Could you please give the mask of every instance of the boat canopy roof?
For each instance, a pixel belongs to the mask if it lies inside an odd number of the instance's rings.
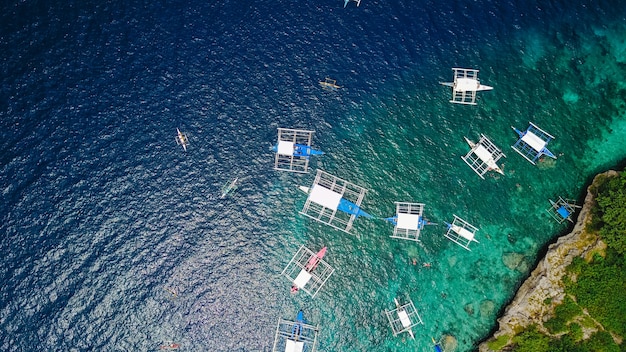
[[[467,78],[458,78],[456,82],[456,84],[454,88],[456,91],[475,91],[478,89],[479,83],[477,79]]]
[[[493,161],[493,157],[491,153],[482,145],[478,145],[474,152],[483,162],[488,163]]]
[[[322,206],[335,211],[338,207],[342,196],[342,194],[332,191],[318,184],[314,184],[310,193],[309,198],[311,201]]]
[[[547,142],[547,141],[542,140],[539,136],[535,135],[532,131],[528,131],[521,139],[530,146],[536,151],[542,151],[545,146],[546,146]]]
[[[411,214],[406,214],[400,213],[398,214],[397,223],[397,227],[400,229],[417,230],[419,226],[420,217],[419,215]]]
[[[278,144],[277,153],[283,155],[294,155],[294,147],[295,143],[287,141],[279,141]]]
[[[302,269],[298,275],[293,281],[294,285],[296,285],[300,289],[305,287],[305,286],[309,281],[312,277],[312,275],[304,269]]]
[[[304,349],[304,342],[300,341],[287,340],[286,343],[285,352],[302,352]]]

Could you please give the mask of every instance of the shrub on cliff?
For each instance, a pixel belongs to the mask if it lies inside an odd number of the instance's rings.
[[[626,255],[626,207],[623,205],[626,204],[626,172],[621,172],[618,176],[607,179],[598,186],[596,200],[597,206],[594,212],[594,218],[601,220],[595,226],[599,226],[599,234],[608,247],[622,255]]]

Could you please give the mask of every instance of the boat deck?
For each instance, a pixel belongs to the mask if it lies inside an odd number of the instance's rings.
[[[319,327],[304,323],[298,323],[294,321],[286,320],[281,318],[278,321],[272,352],[282,352],[301,351],[314,352],[317,347],[317,340],[319,332]],[[295,324],[299,324],[300,328],[299,333],[296,338],[293,333],[293,329]]]

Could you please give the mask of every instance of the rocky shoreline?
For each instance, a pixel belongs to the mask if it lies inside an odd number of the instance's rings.
[[[541,327],[553,311],[555,306],[561,303],[565,296],[562,280],[566,268],[575,257],[586,256],[597,250],[602,250],[605,246],[596,235],[585,232],[585,226],[590,219],[590,211],[594,203],[594,196],[590,190],[600,177],[613,176],[619,175],[616,171],[608,171],[596,176],[588,188],[584,203],[572,232],[559,238],[556,242],[550,245],[545,256],[518,290],[513,300],[506,308],[502,316],[498,319],[499,329],[490,338],[479,345],[479,352],[491,352],[486,343],[501,336],[513,336],[522,329],[534,323]]]

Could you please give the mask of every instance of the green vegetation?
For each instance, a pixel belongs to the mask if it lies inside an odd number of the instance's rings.
[[[598,186],[596,199],[597,205],[594,209],[594,218],[600,220],[594,225],[599,226],[599,235],[611,250],[616,252],[615,254],[622,256],[622,266],[624,263],[626,252],[626,210],[623,205],[626,204],[626,172],[622,172],[618,177],[610,178]]]
[[[568,322],[572,321],[576,317],[582,314],[582,310],[570,297],[566,297],[563,303],[559,305],[555,308],[555,315],[544,324],[544,325],[552,334],[556,334],[569,331]]]
[[[506,335],[502,335],[497,338],[488,342],[487,344],[489,348],[489,349],[497,351],[501,349],[508,344],[510,337],[511,336]]]
[[[521,331],[511,338],[507,336],[491,341],[487,347],[496,351],[503,350],[517,352],[554,352],[558,351],[569,352],[622,352],[626,351],[626,272],[626,172],[622,172],[616,177],[602,177],[591,187],[596,203],[591,212],[592,217],[586,229],[589,234],[597,234],[607,247],[604,253],[595,253],[590,259],[576,258],[568,267],[563,282],[567,296],[562,303],[555,307],[553,316],[541,326],[533,325]],[[547,299],[544,304],[549,305],[553,302]]]

